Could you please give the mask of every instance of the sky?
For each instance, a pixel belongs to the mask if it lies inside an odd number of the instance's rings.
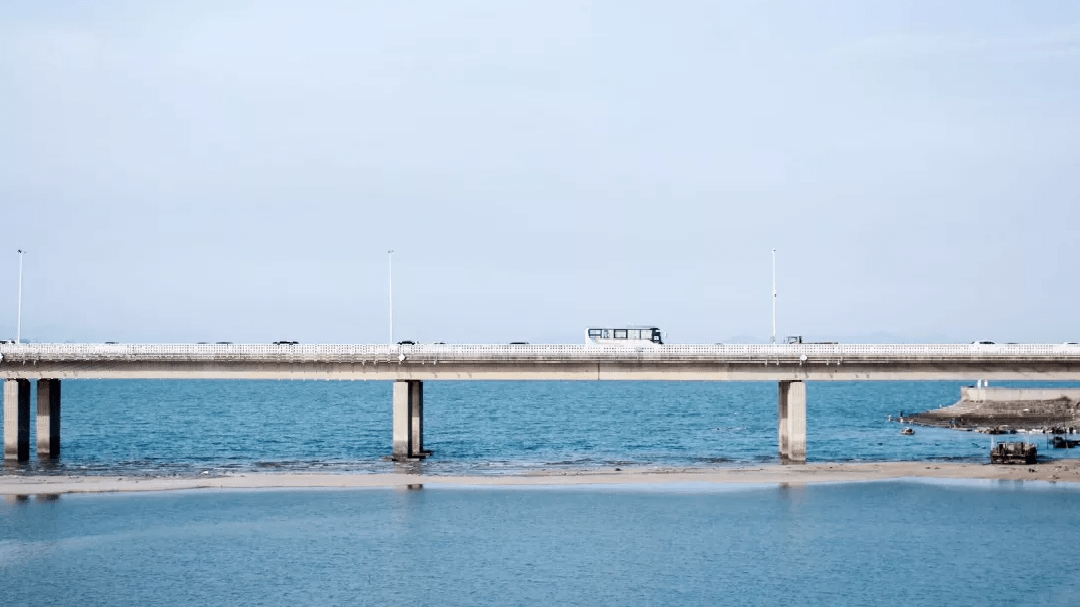
[[[393,339],[451,343],[582,343],[586,326],[660,326],[668,343],[760,343],[772,336],[772,250],[776,248],[777,334],[814,341],[955,343],[976,340],[1046,343],[1080,340],[1080,10],[1070,1],[699,1],[463,0],[444,2],[102,0],[97,2],[8,0],[0,8],[0,339],[16,335],[20,248],[24,255],[22,338],[40,342],[218,342],[386,343],[390,338],[389,250],[393,250]]]

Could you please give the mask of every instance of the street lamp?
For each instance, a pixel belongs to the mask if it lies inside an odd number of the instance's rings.
[[[393,308],[392,285],[392,258],[393,250],[388,250],[388,270],[389,292],[389,310],[390,338],[389,342],[391,346],[394,343],[393,336]]]
[[[776,250],[774,247],[772,250],[772,339],[772,343],[776,344],[776,299],[777,295],[776,290]]]
[[[15,343],[18,344],[21,340],[21,312],[22,294],[23,272],[23,257],[26,251],[22,250],[18,250],[19,258],[19,273],[18,296],[17,319],[17,327]]]

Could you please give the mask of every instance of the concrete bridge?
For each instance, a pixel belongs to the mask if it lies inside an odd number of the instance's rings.
[[[0,379],[4,380],[4,458],[11,461],[30,458],[30,380],[37,380],[37,456],[56,458],[60,452],[61,385],[63,379],[217,379],[394,380],[392,411],[392,455],[397,460],[419,459],[431,455],[423,446],[423,381],[441,380],[640,380],[773,381],[778,382],[778,446],[783,462],[806,461],[806,381],[897,380],[1080,380],[1080,346],[1029,344],[892,345],[880,344],[654,345],[631,346],[559,345],[289,345],[179,344],[0,344]]]

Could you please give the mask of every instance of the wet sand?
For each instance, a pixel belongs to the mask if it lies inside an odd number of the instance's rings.
[[[1080,483],[1080,461],[1070,460],[1027,465],[998,465],[967,463],[901,462],[854,464],[771,465],[723,468],[680,468],[676,469],[630,468],[619,470],[553,470],[514,475],[470,476],[442,476],[404,473],[396,474],[291,474],[253,473],[222,476],[170,477],[26,476],[0,475],[0,495],[16,495],[218,489],[393,487],[518,486],[548,486],[691,483],[726,484],[796,484],[869,481],[910,478],[1013,480],[1033,480]]]

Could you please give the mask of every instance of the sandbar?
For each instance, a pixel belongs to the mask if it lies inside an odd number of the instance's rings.
[[[167,477],[0,475],[0,496],[47,495],[79,493],[132,492],[204,489],[339,488],[384,487],[410,488],[427,487],[502,486],[554,486],[705,483],[710,484],[797,484],[875,481],[904,478],[1027,480],[1080,483],[1080,460],[1060,460],[1030,465],[996,465],[973,463],[915,462],[847,463],[817,463],[798,465],[769,465],[713,468],[627,468],[620,470],[550,470],[517,474],[460,476],[402,473],[378,474],[262,473],[241,473],[215,476]]]

